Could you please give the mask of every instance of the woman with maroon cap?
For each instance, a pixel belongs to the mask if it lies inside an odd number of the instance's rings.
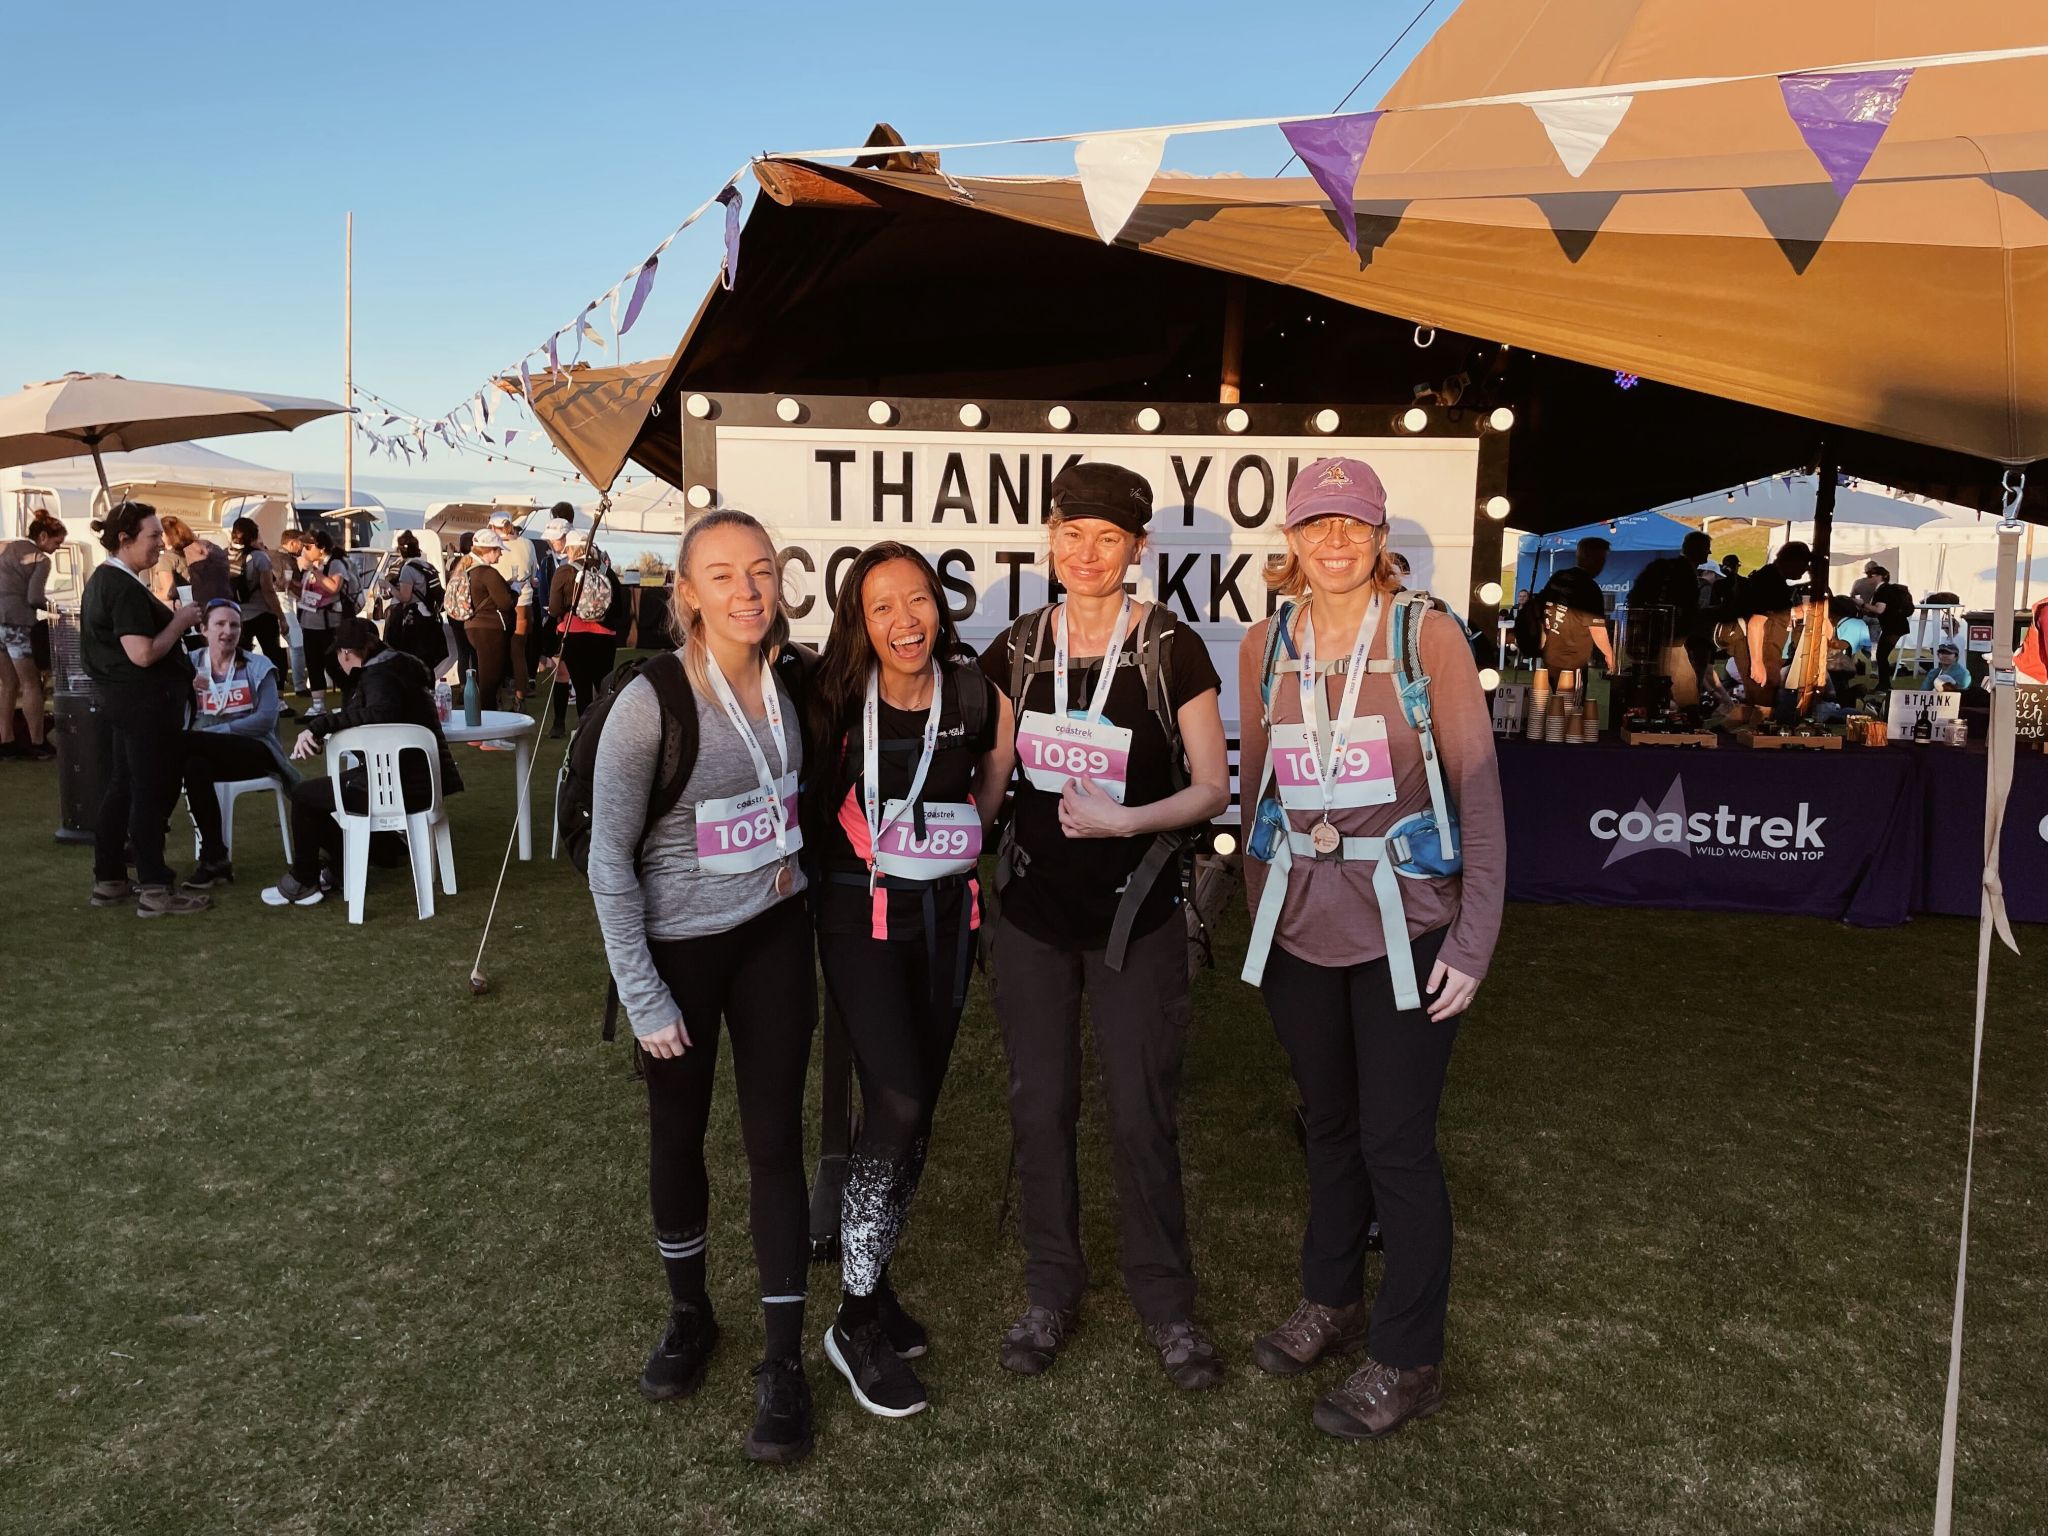
[[[1458,1023],[1484,976],[1498,935],[1505,875],[1505,839],[1489,709],[1461,628],[1422,593],[1402,593],[1387,549],[1386,492],[1373,468],[1357,459],[1324,459],[1305,468],[1288,491],[1285,556],[1266,576],[1284,602],[1241,643],[1241,784],[1258,788],[1244,799],[1247,885],[1255,920],[1245,979],[1261,986],[1305,1106],[1310,1203],[1301,1261],[1303,1298],[1290,1318],[1255,1342],[1255,1361],[1270,1374],[1298,1375],[1330,1357],[1371,1347],[1363,1366],[1314,1407],[1317,1427],[1347,1439],[1377,1438],[1439,1409],[1452,1216],[1436,1141],[1436,1116]],[[1369,1310],[1363,1294],[1368,1233],[1376,1215],[1385,1249],[1385,1273]]]

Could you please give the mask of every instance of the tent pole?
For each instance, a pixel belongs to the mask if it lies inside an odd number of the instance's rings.
[[[344,470],[343,507],[353,507],[353,438],[354,434],[352,368],[352,241],[353,217],[352,210],[345,213],[344,273],[344,403],[349,409],[344,414]]]

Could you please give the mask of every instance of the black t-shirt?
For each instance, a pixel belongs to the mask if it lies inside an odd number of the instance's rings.
[[[1878,618],[1879,632],[1885,634],[1904,634],[1910,629],[1913,606],[1913,600],[1908,589],[1900,583],[1893,582],[1880,585],[1873,594],[1872,601],[1884,605],[1885,610]]]
[[[1661,558],[1648,564],[1639,575],[1629,593],[1630,607],[1667,605],[1677,611],[1677,620],[1681,628],[1690,624],[1699,604],[1699,579],[1696,565],[1681,555]]]
[[[1542,601],[1596,617],[1604,618],[1606,614],[1604,595],[1596,579],[1582,568],[1575,566],[1555,572],[1541,593]]]
[[[1036,789],[1020,771],[1015,781],[1012,810],[1023,865],[1003,894],[1004,914],[1034,939],[1073,951],[1105,948],[1124,886],[1154,840],[1151,833],[1129,838],[1068,838],[1058,821],[1059,795]],[[1174,792],[1166,734],[1151,710],[1138,656],[1140,615],[1135,614],[1103,715],[1110,723],[1133,730],[1126,780],[1128,805],[1153,804]],[[1174,710],[1221,686],[1206,646],[1189,626],[1175,623],[1167,646],[1171,704]],[[1005,693],[1011,686],[1012,646],[1032,647],[1038,624],[1036,612],[1027,614],[993,640],[980,659],[984,671]],[[1170,870],[1152,884],[1131,930],[1133,938],[1151,931],[1172,914],[1182,895]],[[1084,709],[1099,677],[1101,658],[1071,657],[1069,667],[1069,706]],[[1011,701],[1019,719],[1028,710],[1054,710],[1054,676],[1049,670],[1028,676],[1022,701]],[[1040,659],[1050,661],[1053,645],[1049,624]]]
[[[122,643],[122,636],[156,637],[171,621],[174,614],[143,582],[111,558],[96,568],[87,582],[80,604],[80,652],[87,674],[102,685],[126,690],[161,689],[167,694],[189,689],[193,668],[183,649],[175,645],[160,659],[145,669],[131,661]]]
[[[819,897],[817,926],[821,932],[873,935],[873,905],[866,887],[829,879],[831,873],[857,873],[865,880],[866,861],[856,850],[841,816],[847,815],[866,832],[861,794],[865,766],[859,705],[825,749],[832,768],[816,818],[805,828],[828,872]],[[995,745],[999,708],[986,680],[972,667],[950,666],[946,669],[937,743],[918,803],[970,803],[974,769]],[[883,700],[878,711],[878,753],[881,805],[906,796],[921,752],[926,710],[899,710]],[[887,933],[892,940],[923,937],[923,896],[916,888],[888,889]],[[961,689],[986,690],[981,728],[970,737],[962,722]],[[953,933],[962,890],[956,887],[938,891],[935,916],[941,933]]]
[[[1776,566],[1767,564],[1745,579],[1741,596],[1741,613],[1744,618],[1760,615],[1788,614],[1794,605],[1789,582]]]

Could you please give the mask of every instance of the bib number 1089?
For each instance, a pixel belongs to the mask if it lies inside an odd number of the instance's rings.
[[[1111,764],[1110,754],[1105,749],[1034,736],[1025,738],[1023,744],[1027,766],[1075,776],[1098,778],[1106,776]]]

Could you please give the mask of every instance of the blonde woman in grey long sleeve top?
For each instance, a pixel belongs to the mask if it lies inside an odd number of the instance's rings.
[[[679,550],[672,616],[682,647],[653,660],[610,704],[597,745],[588,872],[610,966],[641,1052],[649,1100],[650,1206],[670,1296],[670,1318],[643,1372],[639,1389],[652,1401],[688,1396],[699,1389],[719,1334],[706,1282],[707,1181],[704,1151],[721,1031],[729,1037],[750,1179],[750,1222],[766,1339],[755,1379],[756,1417],[742,1449],[754,1461],[794,1462],[812,1447],[811,1396],[800,1359],[809,1238],[803,1143],[803,1093],[816,1014],[812,929],[804,900],[797,790],[804,763],[805,654],[787,645],[775,547],[758,522],[743,513],[721,510],[694,521]]]

